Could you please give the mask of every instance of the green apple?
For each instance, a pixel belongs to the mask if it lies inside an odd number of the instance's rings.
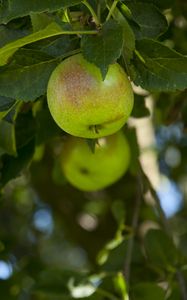
[[[122,132],[118,132],[110,136],[99,138],[96,145],[95,152],[93,153],[87,143],[85,139],[76,137],[70,136],[64,145],[60,160],[63,172],[68,181],[74,186],[81,190],[86,191],[94,191],[99,190],[110,185],[118,180],[124,174],[128,167],[130,159],[130,150],[129,145],[123,133]]]
[[[98,67],[84,59],[82,54],[77,54],[66,59],[60,63],[52,73],[48,84],[47,95],[49,109],[55,121],[63,130],[72,135],[87,138],[97,138],[113,134],[121,128],[127,120],[132,110],[134,99],[131,84],[126,74],[120,65],[117,63],[110,65],[108,72],[104,80],[102,78],[101,73]]]

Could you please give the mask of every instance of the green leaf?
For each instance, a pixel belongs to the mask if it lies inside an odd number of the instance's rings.
[[[126,19],[120,11],[121,10],[117,9],[114,12],[114,16],[120,24],[122,26],[123,30],[123,38],[124,40],[123,51],[122,53],[125,58],[125,60],[129,61],[133,56],[133,52],[135,49],[135,37],[133,32],[129,24]]]
[[[120,294],[122,300],[128,300],[129,298],[127,292],[127,288],[124,276],[122,273],[118,273],[114,279],[114,283],[116,291]]]
[[[149,230],[145,238],[145,247],[147,255],[148,258],[151,263],[157,266],[162,270],[165,269],[174,272],[179,260],[179,256],[178,251],[173,243],[173,242],[163,231],[159,230]]]
[[[167,47],[159,42],[147,39],[142,39],[144,40],[137,41],[136,48],[138,52],[134,60],[136,75],[134,80],[136,85],[139,85],[143,88],[152,91],[169,91],[182,90],[187,87],[187,57],[186,57]]]
[[[140,2],[147,3],[151,3],[158,7],[158,8],[163,9],[164,9],[172,7],[173,3],[174,5],[175,0],[163,0],[165,1],[161,0],[137,0]]]
[[[70,51],[72,51],[75,49],[79,48],[79,38],[77,37],[71,38],[71,37],[67,35],[63,35],[63,36],[57,38],[46,45],[42,46],[40,49],[42,52],[52,56],[55,57],[61,56],[65,54]]]
[[[160,287],[154,283],[148,282],[143,282],[145,283],[140,283],[133,287],[132,292],[132,300],[164,300],[165,298],[165,291]]]
[[[49,61],[49,60],[53,59],[53,57],[49,55],[38,50],[33,49],[21,48],[14,54],[14,56],[10,65],[4,68],[5,71],[7,67],[8,68],[10,69],[13,68],[20,66],[28,66],[36,64],[43,62]]]
[[[24,146],[30,142],[35,137],[36,131],[36,123],[35,119],[32,114],[32,111],[30,110],[28,111],[23,113],[19,113],[16,119],[16,127],[15,125],[16,133],[16,143],[17,149],[18,149]]]
[[[145,97],[144,97],[140,95],[135,94],[134,97],[134,104],[133,108],[132,113],[131,112],[132,117],[137,118],[141,118],[146,117],[150,115],[150,111],[149,110],[145,105]]]
[[[24,30],[16,29],[12,29],[8,28],[3,25],[1,25],[0,28],[0,47],[2,47],[6,44],[14,40],[19,39],[28,34],[28,31]]]
[[[119,227],[119,233],[121,229],[123,231],[124,228],[123,227],[124,221],[125,223],[125,209],[123,201],[119,200],[117,200],[113,202],[111,206],[111,211],[115,219],[119,226],[123,225],[122,226],[122,227]]]
[[[54,121],[51,115],[47,106],[41,108],[41,110],[37,112],[36,117],[36,124],[37,128],[36,133],[36,143],[39,144],[45,143],[47,141],[51,138],[54,137],[56,137],[63,133],[62,129],[59,127],[57,125]],[[47,127],[47,131],[46,129]]]
[[[94,153],[95,153],[95,148],[98,141],[97,139],[86,139],[86,141],[88,145],[88,147],[89,147],[91,152]]]
[[[121,25],[114,20],[111,20],[104,24],[100,32],[95,36],[83,36],[81,42],[84,57],[90,62],[95,64],[96,66],[100,68],[102,74],[103,80],[107,73],[109,65],[115,62],[116,60],[121,54],[123,46],[123,29]]]
[[[0,49],[0,66],[1,66],[5,65],[8,61],[8,60],[19,48],[37,41],[48,38],[54,36],[60,35],[66,33],[67,35],[67,30],[63,30],[57,23],[53,22],[54,23],[50,23],[48,26],[41,30],[26,36],[15,41],[9,43]]]
[[[32,0],[32,1],[28,0],[24,0],[24,2],[21,0],[10,0],[8,1],[1,1],[0,12],[0,23],[6,23],[15,18],[26,16],[32,12],[36,12],[53,11],[57,10],[61,8],[75,5],[81,2],[80,0],[52,0],[54,1],[48,0],[39,0],[41,1],[36,0]]]
[[[17,103],[16,100],[15,100],[11,98],[0,96],[0,120],[4,118],[9,112],[16,104]]]
[[[29,66],[19,66],[12,68],[8,68],[4,71],[0,72],[0,94],[3,96],[17,99],[25,101],[33,101],[38,97],[46,93],[47,84],[51,73],[57,64],[57,60],[51,60],[49,61],[40,63]]]
[[[2,187],[10,180],[18,176],[23,169],[23,168],[27,167],[32,158],[32,157],[34,153],[34,147],[35,145],[34,140],[31,140],[28,144],[21,148],[17,151],[17,157],[13,157],[8,155],[4,155],[2,158],[2,166],[0,170],[1,177],[0,186]]]
[[[9,109],[15,104],[16,100],[14,99],[1,96],[0,97],[0,112],[3,112],[8,110]]]
[[[17,153],[16,139],[15,128],[15,122],[17,117],[18,109],[19,111],[18,101],[14,102],[12,106],[12,99],[11,99],[0,97],[1,100],[4,100],[1,102],[5,102],[7,99],[7,103],[5,103],[1,106],[8,109],[6,111],[0,112],[0,117],[3,117],[4,119],[0,120],[0,153],[7,153],[11,155],[16,155]]]
[[[165,16],[153,5],[148,3],[142,3],[138,2],[134,3],[131,1],[132,2],[127,2],[127,4],[131,12],[131,14],[132,20],[136,23],[131,23],[131,25],[135,33],[137,39],[148,38],[155,38],[159,36],[167,30],[168,26]]]
[[[4,120],[0,120],[0,149],[3,150],[4,153],[7,153],[11,155],[16,155],[16,145],[15,132],[15,128],[14,124],[12,124]]]
[[[53,19],[45,13],[31,13],[30,15],[33,31],[34,32],[36,32],[43,29],[49,25],[49,24],[53,22],[52,21]]]

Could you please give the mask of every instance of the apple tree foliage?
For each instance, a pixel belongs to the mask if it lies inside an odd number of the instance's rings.
[[[187,2],[180,0],[44,0],[0,0],[0,296],[2,300],[71,300],[75,299],[102,300],[165,300],[187,300],[187,195],[187,137],[186,133],[187,119]],[[50,114],[46,102],[46,91],[49,78],[55,67],[65,58],[81,52],[89,62],[99,67],[104,79],[109,66],[117,60],[124,69],[133,83],[135,94],[135,101],[132,118],[138,125],[134,128],[129,121],[124,130],[131,147],[131,164],[128,172],[121,180],[104,190],[92,193],[83,193],[68,184],[60,170],[58,158],[67,134],[57,127]],[[137,133],[141,126],[141,121],[151,114],[147,106],[147,96],[152,99],[152,122],[156,143],[152,153],[156,154],[158,171],[166,177],[173,189],[158,193],[143,168],[139,160],[142,151]],[[177,211],[170,216],[167,211],[179,194],[182,200]],[[162,192],[165,202],[169,201],[170,206],[164,209],[160,202]],[[94,141],[88,141],[90,148],[94,149]],[[146,138],[146,130],[142,138]]]

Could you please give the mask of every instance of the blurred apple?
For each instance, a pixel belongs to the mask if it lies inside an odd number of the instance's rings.
[[[86,140],[81,138],[73,137],[68,137],[68,138],[64,145],[60,160],[63,172],[68,181],[74,186],[81,190],[86,191],[95,191],[101,189],[110,185],[118,180],[126,171],[129,165],[130,157],[130,149],[127,140],[122,132],[119,132],[110,136],[99,138],[96,144],[94,154],[91,150]]]
[[[117,63],[110,65],[105,79],[103,81],[99,68],[85,60],[81,54],[77,54],[66,59],[61,63],[57,67],[53,72],[48,83],[47,96],[49,109],[55,121],[63,130],[72,135],[80,137],[91,138],[98,138],[104,136],[110,135],[118,131],[124,124],[127,120],[132,110],[134,101],[132,88],[128,78],[121,66]]]

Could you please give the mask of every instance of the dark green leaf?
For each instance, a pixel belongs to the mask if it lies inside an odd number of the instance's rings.
[[[52,22],[46,27],[45,28],[24,37],[16,40],[7,44],[3,47],[0,50],[0,66],[2,66],[6,64],[11,56],[20,48],[26,45],[31,44],[35,42],[40,41],[44,39],[63,34],[65,31],[67,34],[67,29],[62,29],[62,27],[56,23],[54,22]]]
[[[43,29],[47,26],[53,21],[52,17],[51,17],[45,13],[31,13],[30,15],[33,31],[34,32],[36,32]]]
[[[83,36],[81,43],[82,48],[84,57],[90,62],[95,64],[96,66],[100,68],[102,74],[103,80],[107,73],[109,65],[115,62],[116,60],[121,54],[123,46],[123,29],[121,25],[113,20],[111,20],[104,24],[101,30],[98,35],[90,36]]]
[[[151,3],[160,8],[160,9],[164,9],[172,7],[173,3],[174,5],[175,0],[137,0],[140,2],[147,3]]]
[[[145,89],[153,91],[169,91],[182,90],[187,87],[187,57],[186,57],[167,47],[159,42],[147,39],[142,39],[144,40],[137,41],[136,47],[138,52],[134,60],[136,71],[135,84],[139,85]]]
[[[97,139],[86,139],[86,141],[92,153],[95,153],[95,148],[97,143]]]
[[[15,133],[15,129],[14,124],[12,124],[4,120],[0,120],[0,149],[7,153],[11,155],[16,155],[16,148]]]
[[[114,15],[118,22],[119,22],[123,29],[124,40],[123,51],[122,53],[126,61],[127,59],[128,63],[131,58],[132,58],[134,49],[135,49],[135,37],[131,27],[130,26],[126,19],[120,11],[121,10],[116,9],[114,13]]]
[[[134,3],[131,1],[132,2],[127,2],[127,4],[130,10],[132,15],[131,14],[132,19],[135,23],[131,24],[134,31],[137,39],[146,38],[155,38],[157,37],[166,31],[168,26],[167,23],[166,19],[154,5],[146,3],[142,3],[138,2]]]
[[[2,96],[9,97],[25,101],[33,101],[38,97],[46,93],[47,84],[51,73],[57,64],[57,60],[50,60],[52,61],[43,62],[29,66],[20,66],[13,68],[8,68],[4,71],[0,73],[0,93]]]
[[[77,48],[78,48],[79,39],[77,37],[73,38],[68,37],[70,36],[65,35],[58,38],[53,41],[42,47],[41,48],[40,50],[45,53],[54,57],[57,57],[62,55]]]
[[[60,159],[58,160],[56,160],[54,164],[52,174],[52,178],[56,185],[63,185],[67,184],[67,180],[64,175],[61,167],[61,163]]]
[[[21,0],[10,0],[8,1],[3,1],[2,5],[0,7],[0,23],[6,23],[11,20],[15,18],[26,16],[32,12],[54,11],[64,7],[72,6],[81,2],[80,0],[56,0],[52,1],[48,0],[39,0],[41,1],[36,0],[32,0],[32,1],[28,0],[24,0],[24,2]]]
[[[34,140],[33,140],[28,143],[28,144],[21,148],[19,150],[17,153],[17,157],[13,157],[8,155],[4,155],[2,158],[2,166],[0,170],[1,175],[1,179],[0,183],[1,187],[5,185],[8,181],[18,176],[23,169],[24,168],[29,164],[34,153],[34,144],[35,146]]]
[[[131,115],[136,118],[140,118],[149,116],[150,115],[150,111],[149,110],[145,105],[145,97],[135,94],[134,100],[134,104],[133,109]]]
[[[36,123],[37,129],[36,134],[36,143],[39,144],[45,143],[47,141],[51,138],[57,136],[58,136],[63,133],[62,129],[57,126],[52,117],[47,106],[46,107],[42,107],[42,108],[36,115]],[[47,131],[46,129],[47,127]]]
[[[146,282],[148,283],[143,282],[145,283],[140,283],[135,286],[134,287],[132,290],[132,300],[164,300],[165,298],[165,291],[160,287],[154,283]]]
[[[14,40],[21,38],[27,34],[29,33],[25,30],[11,29],[10,29],[6,27],[3,25],[1,25],[0,28],[0,47],[2,47],[6,44]]]
[[[179,259],[179,255],[178,251],[173,243],[173,242],[163,231],[159,230],[149,230],[145,238],[145,245],[146,251],[149,261],[157,266],[161,269],[168,269],[168,270],[173,272],[175,269],[178,263]]]
[[[14,100],[14,99],[2,96],[0,96],[0,112],[3,112],[8,110],[15,104],[16,100]]]
[[[140,164],[139,160],[140,152],[139,146],[137,140],[136,130],[133,128],[132,128],[126,132],[126,135],[130,145],[131,153],[131,159],[130,168],[130,172],[136,176],[137,172],[139,172],[140,168]]]
[[[27,112],[23,113],[19,113],[16,119],[16,123],[15,127],[16,131],[16,143],[17,149],[18,149],[24,146],[30,142],[35,137],[36,131],[36,125],[34,117],[33,119],[32,111],[30,110]]]
[[[111,207],[111,211],[116,221],[120,227],[119,226],[119,230],[118,234],[121,232],[119,231],[124,229],[123,226],[120,230],[121,224],[123,224],[125,220],[125,209],[123,201],[118,200],[113,202]]]
[[[15,126],[15,122],[17,115],[19,107],[18,105],[18,101],[12,104],[11,106],[12,102],[11,99],[0,97],[4,101],[8,100],[7,103],[8,106],[4,106],[5,109],[5,107],[9,108],[6,111],[0,112],[0,146],[1,151],[0,152],[7,153],[11,155],[17,155],[16,146]]]
[[[46,62],[52,59],[53,57],[49,55],[38,50],[33,49],[21,48],[14,54],[14,55],[10,66],[14,68],[14,65],[19,66],[29,66],[43,62]]]

